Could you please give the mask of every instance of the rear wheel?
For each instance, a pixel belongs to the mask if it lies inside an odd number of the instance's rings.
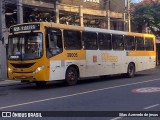
[[[126,73],[127,77],[131,78],[135,76],[135,65],[132,63],[131,63],[128,65],[127,74]]]
[[[76,68],[74,67],[69,67],[66,72],[66,75],[65,79],[67,84],[71,86],[77,84],[78,78],[78,73]]]

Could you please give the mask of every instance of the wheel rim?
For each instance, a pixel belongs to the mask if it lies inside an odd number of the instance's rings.
[[[72,71],[71,70],[68,74],[68,77],[67,77],[70,82],[74,82],[76,78],[76,74]]]
[[[68,72],[67,73],[66,80],[68,85],[75,85],[77,82],[78,76],[77,75],[77,71],[73,68],[69,68]]]

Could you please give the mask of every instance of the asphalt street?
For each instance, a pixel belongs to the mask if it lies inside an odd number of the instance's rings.
[[[67,86],[62,82],[48,83],[46,87],[42,88],[37,87],[33,84],[17,84],[11,85],[5,84],[7,85],[0,86],[0,111],[21,111],[19,112],[26,111],[44,111],[42,112],[48,111],[48,113],[55,114],[53,118],[39,118],[37,119],[66,120],[91,120],[89,119],[96,120],[129,120],[159,120],[160,117],[125,117],[125,114],[121,114],[120,116],[98,116],[98,112],[102,110],[101,115],[105,110],[106,114],[117,112],[121,113],[130,112],[132,113],[138,111],[138,113],[143,112],[151,113],[155,111],[155,116],[160,113],[160,68],[153,69],[137,73],[134,78],[126,78],[119,75],[115,76],[109,76],[105,78],[92,78],[85,80],[79,81],[78,85],[72,86]],[[74,111],[78,111],[78,117],[75,117],[76,112]],[[67,115],[64,115],[64,111],[68,111]],[[33,118],[22,118],[25,119],[35,119]],[[23,119],[21,118],[11,118],[14,119]],[[58,114],[54,111],[60,111]],[[71,117],[65,117],[68,116],[74,115]],[[0,119],[8,119],[6,118],[0,118]]]

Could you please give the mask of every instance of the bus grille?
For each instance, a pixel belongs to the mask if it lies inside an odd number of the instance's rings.
[[[24,63],[26,64],[22,63],[24,64],[19,64],[11,63],[11,65],[15,68],[29,68],[33,65],[36,63]]]

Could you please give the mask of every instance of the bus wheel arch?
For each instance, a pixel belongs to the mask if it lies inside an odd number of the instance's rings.
[[[128,78],[131,78],[135,76],[136,68],[135,63],[134,62],[130,62],[128,65],[127,69],[127,73],[126,74]]]
[[[78,78],[79,80],[79,76],[80,72],[79,74],[79,69],[77,65],[71,65],[66,69],[65,80],[68,86],[69,84],[71,86],[77,84]]]

